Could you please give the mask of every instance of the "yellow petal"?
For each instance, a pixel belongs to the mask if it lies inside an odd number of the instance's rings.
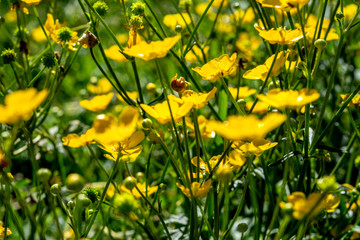
[[[95,112],[100,111],[106,109],[106,108],[111,101],[113,97],[114,94],[112,93],[108,93],[110,94],[103,95],[99,95],[90,100],[83,100],[79,102],[81,106],[91,111]]]

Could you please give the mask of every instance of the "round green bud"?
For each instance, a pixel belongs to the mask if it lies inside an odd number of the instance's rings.
[[[336,17],[339,21],[340,20],[344,18],[344,15],[342,11],[340,11],[336,13]]]
[[[357,156],[355,159],[355,167],[359,169],[360,169],[360,156]]]
[[[16,57],[16,54],[14,50],[12,49],[7,49],[3,51],[2,50],[1,57],[3,58],[4,64],[9,64],[15,61]]]
[[[71,200],[67,203],[67,205],[68,209],[72,212],[75,206],[74,202]]]
[[[143,16],[144,15],[146,6],[145,3],[141,2],[142,1],[137,1],[137,2],[132,4],[130,8],[131,8],[131,12],[135,15]]]
[[[132,190],[136,185],[137,181],[134,177],[128,176],[130,177],[125,178],[124,183],[124,185],[127,189]]]
[[[294,209],[293,208],[293,204],[291,203],[285,203],[285,204],[281,206],[282,211],[283,213],[288,215],[292,215]]]
[[[40,168],[37,172],[38,178],[40,182],[48,182],[52,174],[50,170],[46,168]]]
[[[326,176],[317,180],[317,184],[320,189],[325,192],[334,191],[338,188],[338,184],[337,184],[335,176],[331,175],[333,176]]]
[[[237,226],[237,230],[242,233],[246,232],[248,229],[248,225],[245,223],[241,223]]]
[[[233,5],[233,6],[235,9],[239,9],[240,7],[240,2],[235,2]]]
[[[50,189],[50,192],[55,195],[58,195],[60,193],[61,189],[60,185],[58,184],[53,184]]]
[[[126,193],[121,193],[123,194],[119,194],[115,195],[114,202],[114,207],[121,213],[125,215],[127,215],[129,214],[138,207],[137,201],[136,200],[132,194]]]
[[[180,33],[183,31],[183,27],[180,25],[176,25],[175,28],[175,32]]]
[[[151,129],[153,125],[153,123],[151,119],[147,118],[143,120],[142,123],[142,127],[145,129]]]
[[[79,194],[77,200],[77,204],[78,204],[80,208],[86,208],[90,206],[92,202],[91,201],[88,197],[83,194]]]
[[[93,7],[100,16],[104,16],[108,10],[108,6],[104,1],[100,0],[100,1],[95,2],[93,6]]]
[[[60,28],[57,32],[57,36],[61,42],[69,42],[72,38],[72,30],[70,28],[66,27],[64,27]]]
[[[77,192],[81,191],[83,188],[85,184],[85,179],[80,175],[76,173],[72,173],[68,175],[66,179],[66,187],[70,190]]]
[[[239,106],[245,107],[246,105],[246,101],[243,99],[238,99],[237,102]]]
[[[166,190],[167,189],[167,185],[163,183],[162,182],[159,186],[161,190]]]
[[[325,48],[327,44],[327,42],[323,39],[317,39],[314,44],[316,48],[321,49]]]
[[[41,59],[42,64],[47,68],[51,68],[55,66],[57,62],[56,55],[52,53],[46,53]]]
[[[94,212],[94,210],[93,209],[89,209],[88,212],[89,218]]]
[[[143,172],[140,172],[136,173],[136,179],[137,179],[142,182],[144,181],[145,176]]]
[[[137,15],[132,15],[130,19],[130,26],[135,29],[141,29],[143,24],[143,18],[141,16]]]

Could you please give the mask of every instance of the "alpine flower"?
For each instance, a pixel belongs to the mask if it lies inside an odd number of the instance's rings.
[[[198,198],[205,197],[210,189],[211,187],[211,180],[208,180],[202,184],[198,182],[195,182],[191,183],[191,192],[190,194],[190,189],[188,188],[186,188],[182,185],[178,183],[176,183],[176,184],[180,189],[186,197],[191,198],[191,194],[192,192],[192,196],[195,198]]]
[[[297,42],[304,37],[301,30],[299,29],[292,30],[288,30],[287,31],[285,27],[279,27],[278,29],[274,29],[266,30],[256,25],[255,28],[259,33],[260,37],[267,41],[271,44],[275,44],[277,43],[281,45],[289,45]]]
[[[112,92],[104,95],[100,95],[96,96],[90,100],[83,100],[79,102],[80,105],[88,110],[95,112],[105,110],[108,105],[111,101],[114,95]]]

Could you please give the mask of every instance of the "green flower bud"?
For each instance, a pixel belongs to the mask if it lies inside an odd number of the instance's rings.
[[[124,184],[127,189],[132,190],[135,186],[137,182],[137,180],[133,177],[130,176],[128,177],[124,180]]]
[[[183,31],[183,27],[180,25],[176,25],[175,28],[175,32],[180,33]]]
[[[135,29],[141,29],[143,24],[143,18],[140,16],[136,15],[132,15],[130,19],[130,26]]]
[[[91,201],[88,197],[83,194],[79,194],[77,199],[77,203],[80,208],[83,209],[81,208],[86,208],[90,206],[92,202]]]
[[[336,17],[339,21],[340,20],[344,18],[344,15],[342,11],[340,11],[336,13]]]
[[[153,125],[153,123],[151,119],[146,118],[146,120],[145,118],[142,122],[142,127],[145,129],[151,129]]]
[[[38,177],[40,182],[48,182],[52,174],[50,170],[46,168],[40,168],[37,172]]]
[[[2,50],[1,57],[3,58],[4,64],[9,64],[15,61],[16,57],[16,54],[14,50],[12,49],[7,49],[3,51]]]
[[[93,7],[100,16],[105,16],[105,15],[108,10],[108,6],[105,2],[100,0],[100,1],[95,2],[93,6]]]
[[[132,194],[124,193],[115,196],[114,201],[114,206],[119,212],[123,214],[128,215],[138,207],[137,205],[137,201],[136,200]]]
[[[166,190],[167,186],[167,185],[163,183],[162,182],[159,186],[161,190]]]
[[[141,182],[143,182],[145,178],[145,176],[143,172],[139,172],[137,173],[136,174],[136,179],[137,179]]]
[[[335,176],[331,175],[333,176],[326,176],[318,180],[317,179],[317,184],[320,189],[325,192],[334,191],[338,188],[338,184],[337,184]]]
[[[68,175],[66,179],[66,187],[70,190],[77,192],[81,191],[83,188],[85,184],[85,180],[81,175],[74,173],[72,173]]]
[[[235,9],[239,9],[240,7],[240,2],[235,2],[233,5],[233,6]]]
[[[53,184],[50,189],[50,192],[55,195],[58,195],[60,193],[61,189],[60,185],[58,184]]]
[[[294,209],[293,208],[293,204],[291,203],[286,203],[283,205],[281,205],[281,208],[283,213],[288,215],[292,215]]]
[[[132,4],[130,8],[131,8],[131,12],[135,15],[143,16],[144,15],[146,6],[145,3],[141,2],[142,1],[137,1],[137,2]]]
[[[46,53],[41,59],[42,64],[47,68],[51,68],[55,66],[57,62],[56,55],[52,53]]]
[[[355,167],[359,169],[360,169],[360,156],[357,156],[355,160]]]
[[[73,201],[71,199],[67,204],[67,206],[71,213],[74,209],[75,205]]]
[[[57,36],[61,42],[69,42],[72,38],[72,30],[70,28],[66,27],[64,27],[60,28],[57,32]]]
[[[99,193],[96,189],[92,188],[86,188],[83,192],[84,195],[88,197],[91,201],[93,203],[94,203],[98,201],[100,197]]]
[[[314,44],[316,48],[321,49],[325,48],[327,44],[327,42],[323,39],[317,39]]]
[[[237,228],[239,232],[243,233],[247,231],[248,229],[248,225],[245,223],[240,223]]]

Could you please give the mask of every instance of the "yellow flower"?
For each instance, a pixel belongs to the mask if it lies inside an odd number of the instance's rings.
[[[84,134],[80,135],[80,136],[74,133],[69,134],[66,136],[62,138],[63,144],[63,145],[75,148],[82,147],[87,145],[93,143],[94,135],[94,129],[88,129]]]
[[[229,160],[228,160],[230,164],[234,166],[235,168],[239,168],[243,166],[246,162],[246,157],[243,156],[241,152],[235,149],[236,150],[232,150],[229,154]]]
[[[249,24],[253,22],[255,18],[255,14],[251,7],[245,10],[245,11],[240,9],[234,13],[234,18],[235,16],[236,21],[242,24]]]
[[[356,14],[356,13],[358,6],[355,4],[350,4],[346,6],[343,9],[344,18],[347,20],[351,20]]]
[[[120,155],[119,160],[125,162],[134,162],[138,157],[142,151],[143,148],[142,145],[139,145],[141,141],[143,141],[145,137],[145,135],[142,131],[138,131],[134,133],[133,133],[129,138],[122,142],[114,144],[109,145],[100,143],[99,147],[109,153],[104,155],[107,159],[111,160],[116,161],[120,151]]]
[[[46,31],[50,38],[51,39],[57,39],[56,33],[57,31],[58,30],[66,25],[65,23],[61,24],[60,24],[58,19],[55,21],[52,15],[53,14],[47,14],[47,19],[44,25],[44,27]]]
[[[154,41],[150,43],[145,42],[141,42],[134,46],[133,47],[124,49],[124,53],[130,56],[137,57],[147,61],[157,58],[161,58],[165,57],[170,49],[178,42],[181,37],[179,36],[174,36],[176,37],[165,38],[164,40],[160,41]]]
[[[164,124],[168,122],[171,122],[171,117],[169,107],[167,101],[164,101],[153,106],[149,106],[144,104],[141,104],[141,106],[144,110],[146,112],[151,116],[155,118],[159,123]],[[170,105],[171,110],[174,120],[176,123],[180,121],[182,117],[184,117],[192,108],[194,104],[193,102],[186,102],[180,98],[177,98],[177,97],[173,95],[169,95],[168,98]]]
[[[185,60],[191,63],[199,62],[198,61],[198,60],[203,58],[202,52],[200,48],[196,45],[195,44],[187,54],[186,53]],[[209,48],[211,47],[207,46],[206,45],[203,50],[206,57],[208,56]],[[186,47],[187,46],[184,46],[184,50]]]
[[[202,184],[201,184],[198,182],[193,182],[191,185],[191,191],[194,198],[196,198],[205,197],[210,189],[211,187],[211,180],[207,180],[207,181]],[[190,189],[188,188],[186,188],[182,185],[178,183],[176,183],[177,187],[180,188],[180,189],[186,197],[191,198]]]
[[[258,91],[255,89],[249,89],[248,85],[243,87],[240,87],[239,90],[239,92],[237,88],[228,87],[230,88],[228,88],[230,92],[234,99],[243,99],[252,95],[256,93]]]
[[[206,93],[197,93],[191,90],[188,90],[184,91],[182,98],[183,101],[184,99],[184,102],[188,102],[193,103],[193,107],[197,109],[200,109],[204,107],[209,101],[211,99],[214,97],[217,90],[217,89],[215,86],[210,92]]]
[[[105,78],[100,78],[102,79],[98,80],[97,84],[90,84],[92,83],[87,84],[87,90],[92,93],[95,94],[104,94],[110,92],[113,88],[110,82]]]
[[[303,106],[312,102],[316,101],[320,96],[320,95],[316,89],[310,89],[306,89],[294,90],[289,90],[273,89],[269,91],[266,95],[260,94],[256,97],[260,100],[267,103],[276,108],[282,110],[286,108],[293,109],[299,109]]]
[[[263,101],[258,101],[253,110],[252,113],[262,114],[266,114],[268,111],[268,109],[270,105],[267,103],[261,102]],[[247,102],[246,104],[246,108],[249,112],[254,102]]]
[[[215,132],[207,130],[207,125],[208,121],[203,115],[199,115],[201,116],[198,116],[198,123],[201,137],[207,140],[209,138],[214,138],[215,136]],[[192,123],[190,118],[186,118],[186,123],[187,127],[189,127],[191,131],[191,133],[189,133],[189,136],[195,137],[195,132],[194,123]]]
[[[277,43],[281,45],[289,45],[297,42],[304,37],[301,30],[300,29],[290,30],[286,30],[284,26],[284,28],[280,27],[278,29],[274,29],[266,30],[256,25],[255,28],[259,33],[260,36],[271,44],[275,44]]]
[[[302,7],[305,5],[310,1],[308,0],[255,0],[263,5],[262,6],[262,7],[266,7],[279,8],[285,11],[289,11],[292,9],[296,9],[298,5],[300,9]]]
[[[265,151],[276,146],[278,144],[277,142],[271,143],[270,141],[263,139],[256,139],[250,142],[238,141],[237,141],[232,144],[232,148],[236,149],[237,150],[245,157],[254,155],[256,156],[260,156]]]
[[[41,27],[40,26],[32,30],[31,35],[33,39],[37,42],[43,42],[47,40],[47,39]]]
[[[108,105],[111,101],[114,95],[112,92],[105,95],[100,95],[96,96],[90,100],[83,100],[79,102],[80,105],[88,110],[95,112],[105,110]]]
[[[120,192],[121,191],[133,194],[134,197],[138,199],[139,198],[141,198],[141,195],[138,190],[134,187],[131,191],[127,188],[126,188],[124,184],[121,184],[120,188]],[[146,196],[146,183],[137,183],[136,185],[137,187],[144,196]],[[158,186],[148,186],[147,192],[148,196],[149,196],[156,192],[158,188]]]
[[[21,1],[25,3],[29,6],[33,5],[37,5],[42,1],[40,0],[23,0]]]
[[[311,14],[310,14],[305,25],[305,32],[307,32],[307,38],[312,40],[313,38],[317,39],[318,29],[315,37],[315,32],[317,25],[317,18],[315,15]],[[331,20],[324,18],[323,23],[321,30],[320,37],[321,39],[325,38],[325,35],[329,26]],[[328,41],[335,40],[339,39],[339,37],[335,30],[336,29],[330,29],[326,39]],[[301,25],[297,24],[297,28],[301,29]]]
[[[335,209],[339,206],[340,202],[340,198],[338,197],[336,197],[332,194],[327,194],[324,200],[323,199],[324,206],[325,204],[326,211],[330,213],[335,211]]]
[[[7,230],[5,235],[5,228],[3,227],[3,223],[4,222],[0,221],[0,238],[4,238],[6,236],[4,235],[9,236],[12,234],[12,233],[8,226],[7,225]]]
[[[133,91],[135,92],[127,92],[127,96],[128,95],[130,99],[134,100],[136,103],[136,99],[137,99],[139,95],[137,91]],[[121,95],[117,93],[116,95],[119,101],[120,100],[121,102],[125,102],[125,101],[121,96]]]
[[[360,94],[356,94],[353,99],[349,102],[348,106],[359,106],[360,104]],[[340,94],[340,98],[341,97],[343,101],[347,101],[345,100],[351,95],[349,94]]]
[[[114,45],[109,48],[104,50],[106,56],[111,59],[118,62],[123,62],[127,61],[127,60],[124,55],[120,52],[120,48],[116,45]]]
[[[39,92],[34,88],[28,88],[30,89],[16,91],[5,96],[4,101],[5,105],[0,105],[0,123],[9,124],[15,124],[23,120],[27,121],[32,117],[33,111],[37,109],[45,99],[48,95],[48,91],[49,90],[45,89]]]
[[[235,32],[235,26],[231,15],[227,14],[222,14],[218,16],[218,20],[215,27],[216,31],[217,31],[224,34],[230,34],[234,32]],[[214,18],[211,20],[215,20],[216,14],[212,15],[210,15],[210,18]]]
[[[229,116],[225,122],[209,121],[208,125],[208,129],[214,131],[223,137],[230,140],[239,141],[250,141],[255,139],[264,138],[266,134],[278,127],[286,120],[286,116],[282,114],[278,113],[270,113],[260,121],[255,115],[241,116]]]
[[[129,106],[127,106],[123,111],[120,116],[120,122],[114,116],[108,115],[99,115],[94,122],[92,127],[95,131],[94,132],[94,140],[102,144],[110,145],[116,143],[122,142],[129,138],[132,135],[136,128],[139,115],[139,112],[137,108]]]
[[[238,35],[238,39],[236,42],[236,46],[241,52],[240,54],[242,58],[244,58],[248,60],[250,60],[253,58],[254,52],[254,51],[258,49],[261,43],[261,39],[257,37],[251,36],[247,33],[245,32],[243,32]]]
[[[175,27],[178,25],[182,26],[184,29],[189,23],[190,25],[191,21],[189,14],[185,13],[182,14],[182,17],[179,13],[177,14],[168,14],[164,16],[163,22],[165,25],[173,30],[175,30]],[[184,20],[185,18],[185,22]]]
[[[319,193],[312,193],[306,198],[305,194],[301,192],[293,192],[291,195],[287,196],[287,201],[293,205],[293,217],[299,220],[303,219],[307,214],[310,214],[308,218],[312,218],[316,216],[325,208],[323,203],[321,201],[321,194]],[[280,206],[284,206],[284,205],[283,201]],[[312,211],[311,213],[309,212]]]
[[[226,7],[228,4],[228,0],[214,0],[213,4],[211,5],[214,7],[219,8],[222,2],[223,1],[224,1],[223,6],[224,7]],[[210,0],[207,1],[210,2]]]
[[[265,81],[268,73],[274,60],[275,56],[275,54],[268,58],[263,65],[260,65],[244,73],[243,78],[257,80],[257,79]],[[272,71],[269,77],[270,78],[274,76],[278,76],[281,72],[283,67],[284,66],[289,53],[288,51],[283,51],[279,53],[278,54],[274,64]]]
[[[236,68],[236,64],[237,54],[235,53],[234,52],[230,58],[229,55],[225,54],[219,57],[212,60],[201,67],[198,67],[192,69],[203,77],[202,78],[211,82],[215,82],[218,78],[223,77],[228,75]]]

